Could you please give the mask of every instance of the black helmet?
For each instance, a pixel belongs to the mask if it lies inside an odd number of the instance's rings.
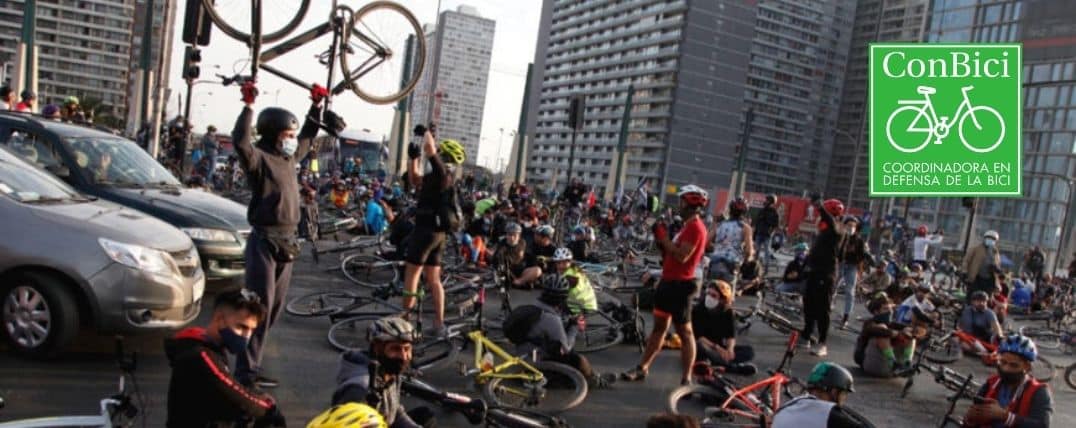
[[[20,95],[23,100],[27,100],[29,99],[36,98],[36,94],[32,91],[28,89],[27,90],[23,90]]]
[[[566,277],[556,274],[547,274],[541,279],[542,283],[542,290],[540,299],[548,304],[556,305],[565,301],[568,297],[570,285]]]
[[[741,216],[748,211],[748,206],[746,200],[742,197],[735,197],[729,204],[729,212],[731,217],[736,218]]]
[[[267,137],[276,138],[282,131],[290,129],[298,129],[298,122],[296,116],[284,109],[277,107],[270,107],[261,111],[258,116],[256,126],[256,130],[261,137]]]
[[[808,387],[825,390],[836,389],[854,393],[853,385],[854,381],[852,374],[845,368],[835,363],[823,361],[817,364],[812,370],[807,380]]]
[[[771,204],[771,205],[776,203],[778,198],[776,194],[770,194],[766,196],[766,203]]]

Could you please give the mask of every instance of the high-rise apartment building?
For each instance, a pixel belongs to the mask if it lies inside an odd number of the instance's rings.
[[[150,65],[153,79],[149,87],[151,101],[147,110],[146,120],[151,122],[158,110],[163,110],[166,96],[166,85],[159,85],[153,82],[168,82],[168,73],[171,69],[173,36],[176,29],[177,0],[154,0],[152,16],[152,35],[150,55]],[[127,90],[127,107],[130,111],[127,129],[132,134],[138,131],[136,125],[141,116],[142,103],[135,95],[142,90],[138,76],[142,61],[142,49],[146,15],[145,10],[148,5],[147,0],[136,0],[135,5],[135,17],[132,27],[131,51]],[[218,32],[217,37],[224,37]]]
[[[412,95],[411,110],[413,123],[438,123],[439,138],[455,139],[464,146],[467,157],[466,163],[472,165],[477,163],[486,93],[495,28],[494,20],[481,17],[475,7],[459,6],[456,11],[443,11],[436,28],[426,32],[426,61],[422,76]]]
[[[125,119],[128,108],[130,77],[138,65],[136,53],[143,29],[138,24],[144,0],[54,0],[36,2],[36,45],[38,49],[38,95],[40,104],[59,103],[66,97],[73,95],[85,100],[91,99],[101,101],[101,107],[96,114]],[[22,33],[23,14],[27,2],[23,0],[0,1],[0,60],[14,61],[16,48]],[[154,62],[157,76],[167,71],[168,63],[160,54],[170,55],[171,37],[162,37],[172,30],[176,0],[157,0],[155,6],[154,39]]]
[[[1001,237],[999,248],[1019,267],[1027,250],[1039,245],[1047,256],[1047,269],[1052,272],[1056,260],[1063,269],[1074,250],[1073,224],[1076,220],[1075,198],[1076,186],[1076,79],[1076,32],[1070,24],[1076,21],[1076,11],[1069,3],[1044,0],[935,0],[931,9],[926,36],[927,42],[1023,42],[1024,117],[1023,122],[1023,196],[1019,198],[978,198],[973,226],[968,234],[968,210],[962,206],[960,198],[918,198],[907,201],[910,222],[913,226],[922,223],[942,228],[946,233],[945,248],[962,251],[966,233],[970,240],[969,245],[978,245],[985,230],[997,230]],[[899,198],[888,200],[888,210],[901,216],[905,201]]]
[[[865,209],[871,207],[868,195],[868,159],[869,137],[866,119],[868,111],[867,103],[868,55],[869,44],[875,42],[916,42],[921,40],[925,27],[929,4],[929,0],[858,0],[851,44],[833,151],[830,160],[829,177],[825,194],[846,199],[852,185],[851,200],[846,202],[849,206]]]
[[[528,179],[537,184],[564,183],[572,131],[567,126],[568,99],[579,93],[586,98],[585,122],[577,137],[573,174],[600,189],[605,185],[611,172],[611,153],[616,145],[628,85],[635,85],[628,137],[627,187],[647,179],[665,192],[685,183],[696,183],[710,188],[728,187],[743,132],[744,110],[754,108],[754,119],[746,154],[747,190],[793,193],[824,187],[829,149],[832,145],[854,10],[842,1],[763,0],[756,2],[731,1],[637,0],[611,3],[598,1],[570,2],[547,0],[544,5],[531,88],[532,97],[528,120],[529,148]]]

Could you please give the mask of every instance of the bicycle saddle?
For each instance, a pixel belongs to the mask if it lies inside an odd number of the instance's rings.
[[[925,95],[931,95],[936,93],[936,89],[932,87],[926,86],[918,86],[916,90],[918,94]]]

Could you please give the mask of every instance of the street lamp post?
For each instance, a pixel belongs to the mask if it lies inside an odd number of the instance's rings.
[[[834,129],[835,133],[839,136],[843,136],[848,139],[855,142],[855,148],[853,152],[853,159],[852,171],[848,181],[850,181],[846,202],[849,209],[852,205],[852,198],[853,198],[855,182],[858,171],[859,158],[859,154],[861,139],[857,139],[847,132],[840,129]]]
[[[1068,205],[1064,211],[1060,226],[1060,236],[1058,242],[1058,249],[1055,259],[1053,271],[1057,271],[1067,249],[1068,242],[1068,236],[1071,232],[1068,226],[1069,216],[1073,206],[1073,190],[1074,178],[1060,174],[1045,172],[1023,172],[1029,176],[1048,177],[1057,179],[1066,184],[1068,192],[1066,200]]]

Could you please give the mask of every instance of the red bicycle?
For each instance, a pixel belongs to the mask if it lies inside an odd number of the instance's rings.
[[[980,348],[984,350],[979,356],[984,365],[991,366],[996,365],[999,357],[997,344],[983,340],[968,332],[963,331],[958,328],[934,341],[937,349],[926,353],[925,358],[935,363],[946,364],[954,362],[962,356],[965,348]],[[1032,364],[1032,375],[1041,382],[1049,382],[1055,375],[1055,365],[1040,354]]]

